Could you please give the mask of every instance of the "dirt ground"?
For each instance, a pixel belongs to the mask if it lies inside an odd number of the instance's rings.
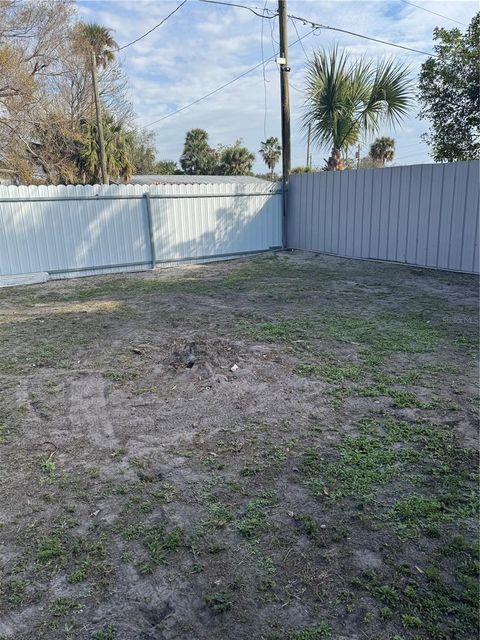
[[[478,282],[473,276],[295,252],[137,274],[95,277],[0,290],[0,639],[59,639],[114,640],[317,640],[323,638],[357,640],[440,640],[477,638],[478,567],[477,538],[478,394],[477,390]]]

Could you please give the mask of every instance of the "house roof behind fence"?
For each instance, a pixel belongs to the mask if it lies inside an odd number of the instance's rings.
[[[162,175],[152,174],[150,175],[132,175],[128,182],[131,184],[142,184],[146,185],[155,184],[246,184],[260,184],[265,183],[271,186],[272,182],[252,176],[231,176],[205,175]]]

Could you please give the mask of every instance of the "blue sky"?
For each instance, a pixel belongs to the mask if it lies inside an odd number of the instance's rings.
[[[203,3],[198,0],[189,0],[174,16],[144,39],[118,54],[127,77],[139,125],[146,126],[208,93],[272,55],[278,39],[278,20],[263,20],[247,10]],[[258,152],[260,141],[272,135],[280,137],[279,76],[276,62],[270,61],[256,70],[209,98],[148,128],[155,132],[159,159],[179,160],[186,130],[197,126],[209,131],[210,145],[231,144],[239,137],[256,155],[255,171],[266,171]],[[288,0],[288,12],[317,22],[353,31],[428,52],[432,51],[432,32],[435,26],[465,28],[398,0]],[[387,56],[409,64],[413,75],[417,75],[424,56],[335,32],[322,30],[306,37],[290,48],[292,125],[292,166],[305,164],[306,144],[300,124],[303,97],[302,91],[306,57],[316,50],[336,44],[355,55],[376,58]],[[96,21],[112,29],[114,37],[121,46],[149,30],[178,5],[181,0],[78,0],[79,18],[88,21]],[[418,120],[415,109],[397,130],[384,129],[382,133],[394,136],[397,144],[397,164],[429,163],[428,149],[419,137],[428,127],[427,122]],[[467,24],[479,6],[476,0],[411,0],[416,4]],[[277,0],[237,0],[240,4],[276,9]],[[322,165],[328,150],[313,148],[314,165]],[[299,36],[307,34],[311,29],[296,21]],[[289,38],[292,43],[298,36],[290,20]],[[370,139],[362,141],[363,154],[367,151]]]

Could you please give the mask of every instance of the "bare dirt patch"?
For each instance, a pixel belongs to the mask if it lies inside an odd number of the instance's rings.
[[[476,548],[478,502],[476,488],[478,436],[477,359],[478,313],[477,280],[472,276],[295,253],[141,274],[80,279],[0,291],[0,489],[1,584],[0,589],[0,638],[20,640],[74,638],[98,640],[175,639],[213,639],[316,640],[323,638],[387,640],[477,638],[478,559]]]

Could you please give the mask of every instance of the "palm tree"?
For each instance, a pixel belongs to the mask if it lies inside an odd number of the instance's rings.
[[[322,146],[327,145],[332,150],[327,163],[327,169],[334,170],[344,169],[346,165],[341,156],[349,147],[357,142],[361,134],[377,133],[382,123],[396,125],[406,116],[411,104],[411,82],[408,69],[390,60],[385,60],[375,63],[363,59],[353,61],[347,53],[339,53],[336,47],[329,52],[323,51],[316,53],[307,65],[306,88],[306,97],[303,123],[306,129],[310,123],[313,140]]]
[[[97,124],[97,132],[102,180],[104,184],[109,184],[104,135],[102,119],[103,120],[98,83],[98,77],[97,68],[100,67],[104,68],[115,59],[114,51],[119,47],[111,35],[109,29],[95,23],[79,23],[77,27],[77,31],[74,39],[74,43],[77,48],[83,48],[90,59],[90,68],[92,76],[92,87],[93,91]]]
[[[380,162],[384,167],[386,162],[390,162],[393,160],[395,152],[395,139],[384,136],[375,139],[370,148],[369,153],[370,158],[375,162]]]
[[[208,144],[208,133],[202,129],[198,128],[187,131],[182,155],[180,159],[180,163],[183,170],[187,175],[208,175],[212,174],[215,164],[215,154]]]
[[[133,147],[133,137],[131,133],[125,130],[121,122],[116,122],[110,114],[103,118],[103,126],[105,141],[105,158],[108,174],[116,179],[128,179],[132,173],[134,166],[132,161]],[[98,181],[101,172],[99,150],[97,143],[97,124],[95,120],[84,119],[81,123],[81,140],[78,146],[76,162],[80,172],[84,177],[84,181],[93,182]]]
[[[270,171],[270,179],[273,180],[273,176],[275,167],[281,156],[281,147],[277,137],[271,137],[264,141],[261,142],[261,147],[259,151],[265,163]]]
[[[111,35],[111,30],[96,23],[86,23],[80,22],[77,27],[76,40],[76,45],[89,55],[92,50],[95,54],[97,66],[105,69],[107,65],[115,59],[115,55],[114,51],[118,48],[118,44]]]

